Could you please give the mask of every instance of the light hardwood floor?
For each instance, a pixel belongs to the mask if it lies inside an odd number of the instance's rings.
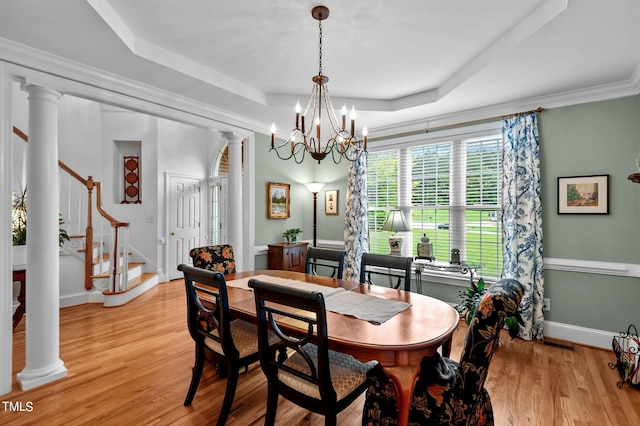
[[[13,370],[13,392],[0,397],[1,401],[33,405],[30,412],[7,411],[5,402],[0,407],[0,425],[198,425],[215,424],[224,393],[225,380],[219,379],[211,366],[207,366],[192,406],[186,408],[182,405],[189,383],[193,358],[193,344],[186,329],[184,288],[182,279],[162,284],[122,307],[104,308],[99,305],[84,305],[61,309],[60,356],[68,370],[68,377],[26,392],[21,392],[15,376],[25,365],[25,324],[23,320],[14,333]],[[497,425],[640,425],[640,390],[616,387],[617,373],[606,366],[613,358],[612,351],[577,346],[572,350],[517,339],[513,341],[505,334],[493,360],[486,385],[491,395]],[[235,399],[228,425],[263,425],[267,384],[257,363],[247,373],[241,374]],[[277,425],[323,425],[323,417],[303,410],[280,398]],[[339,415],[339,425],[360,425],[363,396]],[[452,357],[457,359],[467,326],[462,324],[454,336]]]

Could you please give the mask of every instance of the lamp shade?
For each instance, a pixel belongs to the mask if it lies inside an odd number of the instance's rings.
[[[305,183],[305,185],[310,192],[314,193],[318,193],[325,185],[324,183],[317,183],[313,182],[311,183]]]
[[[402,211],[400,210],[391,210],[382,229],[382,230],[386,231],[401,232],[406,232],[411,230],[408,224]]]

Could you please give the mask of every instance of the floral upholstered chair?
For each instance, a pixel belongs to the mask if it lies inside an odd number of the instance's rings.
[[[490,362],[498,344],[500,331],[503,327],[505,316],[515,316],[525,291],[518,281],[506,278],[493,285],[482,298],[467,332],[459,363],[445,357],[424,357],[421,363],[421,369],[412,400],[409,416],[409,425],[493,425],[493,413],[490,397],[484,386]],[[370,374],[373,381],[367,392],[363,414],[362,424],[367,426],[392,425],[397,424],[396,388],[378,365]]]
[[[200,268],[205,269],[224,274],[231,274],[236,272],[233,248],[231,245],[215,245],[211,246],[206,246],[195,248],[190,251],[190,255],[193,261],[193,266]]]

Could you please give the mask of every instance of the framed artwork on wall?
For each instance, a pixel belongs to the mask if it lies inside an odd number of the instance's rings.
[[[577,176],[569,177],[558,177],[558,214],[609,214],[609,174],[604,175]]]
[[[338,215],[338,190],[326,190],[325,193],[325,211],[326,215]]]
[[[290,184],[268,182],[267,199],[267,215],[269,219],[289,218],[290,214]]]

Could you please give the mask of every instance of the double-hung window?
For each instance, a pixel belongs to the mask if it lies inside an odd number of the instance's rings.
[[[429,133],[400,139],[384,141],[376,145],[376,150],[370,150],[367,166],[367,192],[369,208],[370,253],[389,253],[388,237],[390,233],[381,229],[390,209],[400,208],[411,225],[412,232],[401,233],[404,237],[403,256],[416,256],[416,247],[422,236],[426,234],[432,244],[436,260],[449,261],[452,248],[459,249],[463,260],[483,265],[482,275],[486,277],[497,277],[501,274],[502,260],[500,197],[500,186],[502,170],[502,138],[497,124],[487,124],[469,129]]]

